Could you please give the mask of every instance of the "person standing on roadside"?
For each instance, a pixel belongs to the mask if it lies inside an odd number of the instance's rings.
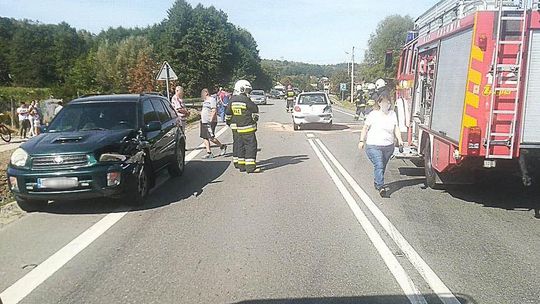
[[[28,104],[27,106],[25,102],[22,102],[20,107],[17,110],[18,117],[20,126],[20,135],[23,139],[27,138],[29,127],[30,129],[29,113]]]
[[[368,157],[373,164],[374,168],[374,184],[375,188],[382,197],[386,197],[388,189],[384,182],[384,174],[388,163],[394,151],[396,138],[401,149],[403,142],[399,128],[396,114],[392,109],[392,103],[388,95],[384,94],[379,96],[374,110],[366,118],[361,134],[360,141],[358,145],[359,149],[366,148],[366,153]]]
[[[173,107],[177,113],[179,117],[179,121],[183,130],[185,131],[187,123],[187,118],[189,117],[190,113],[183,101],[184,92],[183,87],[179,86],[177,86],[175,90],[175,93],[172,98],[171,103]]]
[[[36,136],[40,134],[41,121],[41,117],[38,105],[38,103],[36,100],[36,105],[32,110],[30,113],[30,120],[32,121],[33,135]]]
[[[36,100],[35,100],[31,102],[29,107],[28,110],[28,117],[30,126],[29,127],[29,137],[32,137],[36,135],[35,133],[34,124],[34,120],[33,118],[35,114],[36,104]]]
[[[200,133],[200,137],[203,139],[207,154],[202,158],[206,159],[215,158],[211,151],[210,142],[211,142],[219,146],[221,151],[220,156],[225,155],[227,147],[226,145],[221,143],[215,136],[215,131],[217,124],[217,106],[216,99],[210,96],[208,89],[204,88],[201,92],[201,97],[203,101],[201,113]]]

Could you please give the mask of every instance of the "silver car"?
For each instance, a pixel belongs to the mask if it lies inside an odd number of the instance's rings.
[[[299,130],[303,126],[309,124],[324,124],[329,130],[332,127],[333,115],[331,103],[328,95],[322,92],[312,92],[310,93],[302,93],[296,98],[292,115],[294,130]]]
[[[262,90],[253,90],[250,95],[251,100],[256,104],[259,105],[266,105],[267,103],[267,98],[264,91]]]

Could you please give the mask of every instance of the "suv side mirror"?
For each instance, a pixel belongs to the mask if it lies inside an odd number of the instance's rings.
[[[147,124],[146,123],[145,130],[146,132],[150,132],[159,131],[162,129],[162,126],[160,122],[158,121],[152,121]]]
[[[40,126],[40,132],[42,133],[46,133],[48,129],[48,126],[44,125]]]

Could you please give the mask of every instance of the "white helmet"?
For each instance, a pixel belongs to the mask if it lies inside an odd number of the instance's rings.
[[[376,85],[372,83],[368,83],[367,85],[367,89],[370,90],[374,90],[376,89]]]
[[[252,91],[252,87],[249,81],[245,80],[240,80],[235,83],[234,88],[233,94],[235,95],[246,94],[246,95],[250,93]]]
[[[386,84],[385,80],[381,79],[378,79],[375,83],[376,89],[380,89],[386,86]]]

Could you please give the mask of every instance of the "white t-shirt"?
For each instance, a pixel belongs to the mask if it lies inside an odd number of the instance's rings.
[[[171,103],[173,107],[177,112],[178,115],[181,120],[187,120],[187,119],[186,115],[181,113],[176,110],[180,109],[186,109],[185,104],[184,106],[183,100],[175,95],[172,98],[172,99]]]
[[[395,128],[398,124],[396,115],[394,111],[389,111],[386,115],[383,111],[377,110],[370,112],[366,119],[365,125],[369,126],[369,130],[367,136],[366,143],[367,145],[384,146],[394,145],[394,132]]]
[[[21,121],[29,119],[29,114],[28,110],[30,109],[23,107],[19,107],[17,110],[18,117],[20,122],[23,122]]]
[[[212,118],[211,115],[212,109],[216,109],[217,105],[216,99],[210,96],[204,100],[202,105],[201,118],[201,122],[204,123],[208,123],[212,122]]]

